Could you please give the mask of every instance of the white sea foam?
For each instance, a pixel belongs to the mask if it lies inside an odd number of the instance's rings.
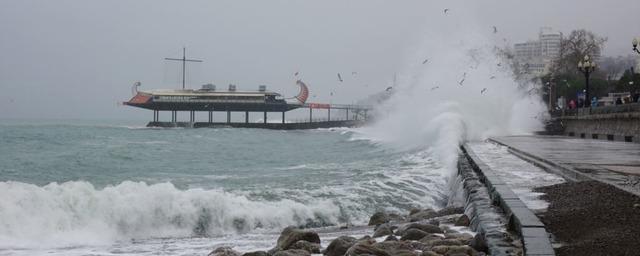
[[[188,237],[200,234],[217,235],[228,233],[246,232],[255,229],[275,230],[290,225],[304,225],[310,220],[336,224],[339,213],[338,208],[329,201],[317,200],[308,205],[289,200],[271,201],[253,201],[243,196],[233,194],[222,191],[197,189],[179,190],[169,183],[149,185],[139,182],[124,182],[118,185],[97,189],[87,182],[69,182],[61,184],[53,183],[42,187],[18,182],[0,182],[0,231],[0,248],[49,247],[108,244],[117,240],[138,239],[157,237]]]

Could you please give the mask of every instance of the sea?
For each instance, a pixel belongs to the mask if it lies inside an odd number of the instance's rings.
[[[148,128],[134,122],[68,121],[4,121],[0,126],[0,255],[205,255],[217,246],[231,246],[244,251],[270,249],[274,244],[280,231],[287,226],[328,229],[344,226],[365,226],[370,215],[379,210],[405,213],[411,208],[442,208],[447,204],[449,191],[447,183],[451,172],[438,163],[428,148],[403,149],[363,138],[357,129],[341,128],[292,131],[224,128],[212,129],[166,129]]]
[[[167,129],[147,128],[143,121],[15,120],[0,120],[0,255],[205,255],[218,246],[230,246],[242,252],[272,248],[281,230],[289,225],[320,230],[322,242],[342,234],[357,236],[371,233],[365,225],[372,214],[381,210],[404,213],[413,208],[442,208],[455,202],[460,190],[453,184],[460,143],[467,141],[481,141],[491,136],[529,133],[542,129],[545,109],[540,97],[541,85],[517,78],[504,55],[498,50],[502,40],[474,22],[450,22],[449,16],[433,17],[436,21],[424,31],[424,40],[407,56],[406,65],[400,68],[392,87],[380,86],[385,100],[374,101],[373,121],[365,127],[286,131],[276,130],[220,128],[210,129]],[[486,154],[489,159],[509,159],[500,155]]]

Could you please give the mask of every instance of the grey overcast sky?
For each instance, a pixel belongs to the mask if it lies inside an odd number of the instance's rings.
[[[390,82],[394,72],[399,72],[414,49],[418,47],[425,31],[438,25],[428,18],[443,13],[443,8],[451,8],[449,22],[473,23],[490,31],[495,24],[500,36],[512,43],[536,38],[540,27],[548,26],[565,33],[577,28],[584,28],[609,38],[603,55],[631,55],[631,38],[640,35],[640,0],[586,1],[560,1],[556,0],[514,1],[483,0],[479,1],[393,1],[371,0],[337,1],[268,0],[176,1],[150,0],[131,1],[57,0],[0,0],[0,118],[17,118],[150,119],[151,113],[117,105],[131,97],[131,84],[141,80],[143,89],[178,87],[178,64],[165,62],[163,57],[180,57],[182,47],[186,45],[188,57],[202,59],[205,63],[189,65],[188,82],[192,89],[210,81],[223,89],[231,82],[243,89],[255,89],[261,83],[288,96],[296,95],[293,73],[299,71],[303,79],[310,84],[314,102],[346,103],[384,89]],[[455,16],[459,8],[475,13],[473,18]],[[346,78],[345,84],[338,84],[336,75],[339,71]]]

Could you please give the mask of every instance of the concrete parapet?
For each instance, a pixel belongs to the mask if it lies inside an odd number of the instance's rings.
[[[544,224],[535,215],[504,182],[495,173],[489,166],[482,162],[465,143],[461,148],[473,169],[478,173],[479,178],[488,188],[491,192],[490,194],[494,204],[502,209],[508,217],[509,224],[509,228],[516,231],[521,237],[524,243],[525,255],[529,256],[538,255],[556,255],[549,239],[549,234],[545,231]]]

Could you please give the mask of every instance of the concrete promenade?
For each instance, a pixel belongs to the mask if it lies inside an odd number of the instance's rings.
[[[573,138],[561,136],[508,136],[504,137],[491,138],[491,140],[508,147],[513,153],[550,171],[555,172],[570,180],[578,181],[587,180],[595,180],[613,185],[619,188],[640,196],[640,144],[635,143],[617,142]]]

